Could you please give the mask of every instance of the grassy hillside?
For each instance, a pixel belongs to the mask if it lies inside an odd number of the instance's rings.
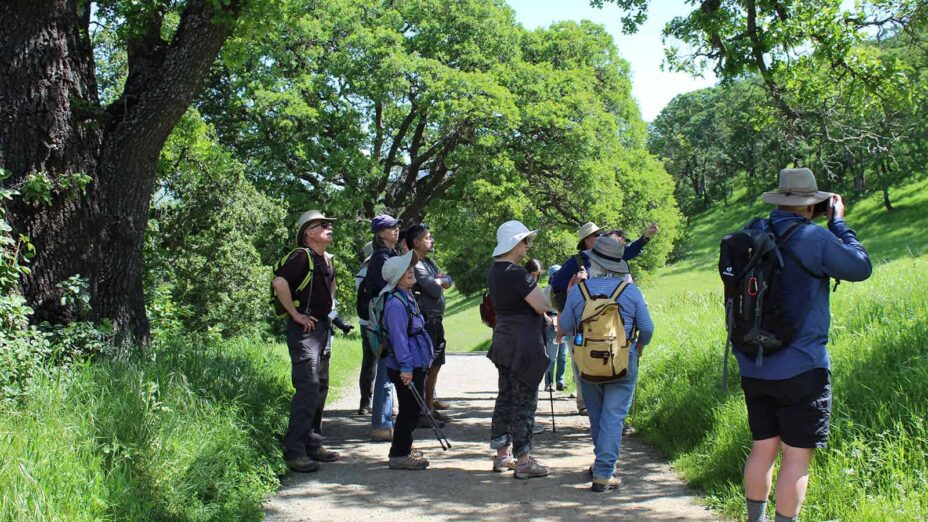
[[[832,357],[834,405],[829,448],[816,454],[803,520],[914,520],[928,513],[928,301],[923,290],[928,286],[928,242],[920,230],[928,221],[922,214],[928,207],[928,182],[922,181],[894,191],[897,209],[887,213],[875,197],[851,203],[846,218],[874,259],[874,276],[868,281],[855,284],[843,283],[832,297],[832,326],[829,347]],[[721,387],[721,367],[725,336],[720,283],[715,265],[719,238],[754,215],[764,215],[770,207],[756,204],[750,210],[743,198],[724,208],[715,209],[694,219],[690,228],[693,241],[688,257],[643,283],[657,327],[653,345],[642,367],[634,424],[641,428],[641,435],[671,456],[677,469],[690,481],[706,491],[713,506],[732,516],[742,516],[741,468],[751,445],[742,396],[736,379],[725,392]],[[732,357],[731,369],[738,368]]]

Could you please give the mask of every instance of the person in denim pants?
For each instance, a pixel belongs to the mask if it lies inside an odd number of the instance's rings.
[[[567,342],[562,338],[558,338],[556,331],[558,311],[551,305],[549,297],[549,307],[546,313],[552,319],[553,324],[546,328],[546,349],[548,357],[550,360],[548,369],[545,375],[545,391],[551,391],[555,385],[558,391],[564,390],[565,386],[565,382],[564,377],[566,368],[567,348]],[[560,269],[561,265],[553,265],[548,269],[549,281]],[[550,284],[545,293],[550,294]]]
[[[373,244],[374,250],[369,263],[364,283],[369,298],[376,297],[387,283],[382,276],[381,271],[386,261],[398,255],[395,249],[398,243],[401,221],[385,214],[377,215],[372,221],[371,228],[374,235]],[[387,366],[384,358],[379,358],[377,362],[372,405],[371,439],[375,441],[391,441],[393,434],[393,399],[394,387],[387,374]],[[376,335],[369,330],[363,333],[367,335]]]
[[[617,488],[621,484],[616,474],[616,465],[620,453],[624,421],[630,408],[637,381],[639,360],[646,345],[650,342],[654,328],[642,292],[631,282],[616,298],[628,341],[631,345],[626,376],[606,382],[588,382],[581,377],[578,384],[582,389],[591,424],[591,435],[594,445],[595,462],[590,468],[593,491],[602,492]],[[596,240],[588,255],[590,262],[589,279],[585,282],[591,295],[611,295],[623,281],[628,272],[628,265],[622,258],[624,246],[612,237],[602,236]],[[564,310],[560,316],[558,330],[560,335],[574,335],[579,325],[585,303],[580,287],[575,287],[569,292]],[[638,329],[638,339],[633,338],[633,327]]]

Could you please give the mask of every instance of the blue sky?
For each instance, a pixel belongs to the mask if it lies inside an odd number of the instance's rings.
[[[613,36],[621,56],[630,63],[632,72],[633,94],[641,108],[642,116],[646,121],[652,121],[665,105],[678,94],[714,85],[717,79],[708,70],[703,78],[694,78],[686,74],[660,71],[663,60],[663,46],[661,40],[661,32],[666,22],[674,17],[687,14],[694,7],[686,5],[683,0],[662,0],[650,3],[647,22],[633,35],[622,35],[621,30],[621,11],[609,3],[602,9],[591,8],[586,0],[506,0],[515,11],[518,22],[527,28],[545,27],[556,21],[586,19],[604,25]]]

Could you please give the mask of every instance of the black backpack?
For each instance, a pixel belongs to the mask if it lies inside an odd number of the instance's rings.
[[[768,221],[757,217],[741,229],[725,236],[721,241],[718,268],[724,287],[727,339],[723,372],[723,385],[727,388],[727,368],[729,347],[755,359],[756,366],[762,366],[764,356],[774,353],[791,343],[798,328],[787,319],[780,278],[784,263],[784,255],[790,258],[806,273],[818,279],[828,278],[824,275],[812,273],[785,246],[792,235],[803,226],[812,223],[807,220],[798,221],[789,226],[782,236],[778,236]]]

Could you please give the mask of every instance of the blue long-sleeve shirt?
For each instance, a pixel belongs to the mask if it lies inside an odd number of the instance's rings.
[[[566,289],[571,279],[580,269],[576,260],[576,255],[571,255],[561,266],[560,270],[554,274],[548,282],[554,291],[561,291]],[[635,258],[642,252],[644,245],[648,242],[648,238],[643,236],[625,247],[622,259],[628,261]],[[582,251],[580,255],[583,261],[583,265],[588,271],[590,268],[590,261],[586,251]]]
[[[784,267],[780,277],[787,320],[799,327],[791,344],[769,355],[765,355],[761,366],[756,365],[754,358],[735,351],[742,376],[768,380],[786,379],[817,368],[830,369],[830,359],[826,348],[830,323],[829,290],[829,279],[818,279],[806,273],[787,255],[783,255]],[[857,239],[854,230],[848,227],[842,218],[834,218],[828,224],[828,229],[812,224],[803,225],[790,238],[784,248],[793,253],[809,271],[845,281],[863,281],[872,274],[872,266],[867,252]],[[806,220],[802,216],[774,208],[770,215],[770,222],[778,236],[782,236],[792,223]],[[763,227],[763,221],[757,225]]]
[[[406,290],[397,290],[402,296],[395,295],[388,297],[384,306],[383,320],[390,340],[391,351],[386,360],[387,367],[404,372],[411,372],[415,368],[422,368],[426,369],[431,367],[433,356],[433,348],[431,340],[425,329],[424,318],[418,309],[412,294]],[[409,320],[410,316],[408,307],[412,307],[416,311],[412,316],[411,329]]]
[[[620,307],[620,313],[624,326],[627,340],[634,341],[631,337],[633,326],[637,326],[638,330],[637,342],[647,345],[653,336],[654,326],[643,295],[638,287],[634,284],[630,283],[616,300]],[[575,286],[568,294],[564,309],[559,318],[559,329],[565,332],[574,333],[582,316],[584,301],[579,286]],[[587,286],[591,295],[605,294],[610,295],[624,279],[620,278],[592,278],[587,280]]]

